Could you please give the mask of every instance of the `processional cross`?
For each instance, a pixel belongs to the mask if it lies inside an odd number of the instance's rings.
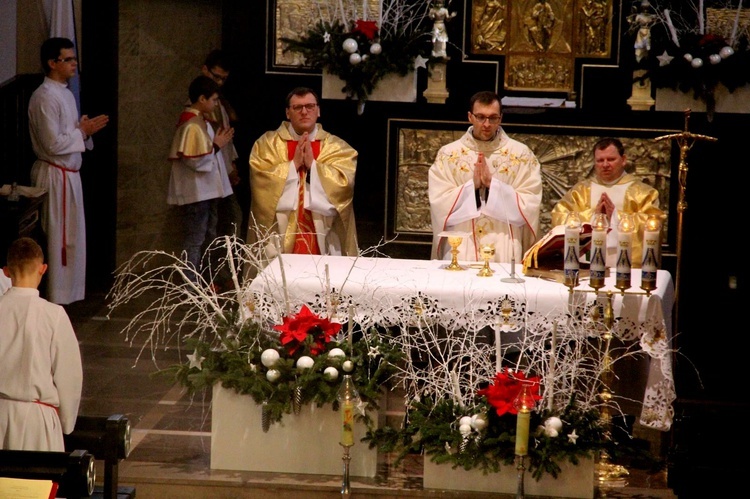
[[[680,154],[678,180],[680,189],[677,207],[677,260],[675,282],[675,311],[673,324],[673,328],[679,328],[679,306],[680,272],[682,255],[683,237],[683,215],[687,208],[686,196],[688,167],[687,158],[687,154],[696,142],[701,141],[706,141],[715,142],[719,139],[710,136],[693,133],[689,131],[689,122],[691,111],[690,109],[685,109],[684,128],[683,132],[658,137],[653,140],[658,141],[674,139],[680,147]]]

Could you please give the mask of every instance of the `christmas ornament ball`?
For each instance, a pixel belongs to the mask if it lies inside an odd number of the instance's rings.
[[[352,53],[349,58],[349,62],[353,65],[359,64],[362,60],[362,58],[360,54],[356,53]]]
[[[563,424],[560,418],[556,417],[553,416],[546,419],[544,423],[545,428],[552,429],[553,429],[558,432],[562,430]]]
[[[729,57],[734,54],[734,50],[731,46],[726,46],[721,49],[719,53],[720,57],[724,58],[725,59]]]
[[[709,59],[710,63],[715,65],[716,64],[720,63],[722,59],[720,55],[718,54],[711,54],[709,57]]]
[[[278,370],[274,369],[269,369],[266,374],[266,376],[267,380],[271,382],[275,382],[280,378],[281,374],[282,373]]]
[[[314,363],[314,361],[311,357],[307,356],[302,356],[297,360],[296,364],[296,367],[301,370],[309,369],[313,367]]]
[[[460,418],[459,423],[460,426],[467,425],[471,426],[471,416],[464,416]]]
[[[358,44],[357,41],[352,38],[349,38],[345,39],[342,45],[343,49],[350,54],[356,52],[358,48]]]
[[[339,374],[338,370],[334,367],[327,367],[324,371],[324,375],[327,380],[332,381],[336,380],[338,378]]]
[[[476,414],[471,417],[471,425],[475,430],[480,431],[487,427],[487,422],[485,418],[482,414]]]
[[[334,348],[329,351],[328,356],[330,358],[341,358],[346,356],[345,352],[340,348]]]
[[[471,433],[472,429],[470,424],[461,424],[459,427],[459,431],[463,436],[467,435]]]
[[[373,43],[370,47],[370,53],[374,55],[378,55],[382,52],[382,48],[381,44],[376,42],[377,43]]]
[[[277,350],[271,349],[267,349],[262,352],[261,356],[261,360],[262,364],[266,367],[272,367],[279,359],[279,354]]]
[[[691,66],[696,69],[702,67],[703,65],[703,60],[700,58],[693,58],[691,62]]]
[[[347,360],[343,363],[342,367],[345,372],[352,372],[354,369],[354,364],[352,361],[348,360]]]

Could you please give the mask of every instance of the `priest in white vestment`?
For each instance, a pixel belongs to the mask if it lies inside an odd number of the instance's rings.
[[[524,252],[537,240],[542,192],[541,168],[537,158],[527,146],[508,137],[500,126],[501,118],[501,105],[497,94],[490,92],[480,92],[471,97],[468,118],[472,125],[460,139],[440,148],[428,175],[433,240],[431,258],[451,260],[451,248],[445,237],[439,235],[445,231],[465,233],[457,259],[467,261],[482,261],[481,248],[488,245],[494,249],[493,262],[520,262]]]

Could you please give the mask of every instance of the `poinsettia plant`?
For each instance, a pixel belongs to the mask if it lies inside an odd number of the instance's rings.
[[[279,340],[286,349],[287,353],[292,356],[299,352],[308,355],[316,356],[326,351],[326,346],[341,329],[341,324],[333,322],[326,318],[322,318],[314,314],[307,306],[303,305],[299,313],[293,316],[284,316],[282,325],[276,325],[273,329],[280,332]]]
[[[514,403],[524,384],[530,385],[530,393],[535,402],[542,399],[539,393],[539,376],[534,376],[527,378],[523,371],[514,371],[510,368],[506,368],[497,373],[493,383],[486,388],[478,390],[477,395],[486,397],[487,402],[494,407],[498,416],[501,416],[506,413],[517,414],[518,410]]]

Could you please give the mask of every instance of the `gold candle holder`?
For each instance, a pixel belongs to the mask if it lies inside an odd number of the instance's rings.
[[[494,246],[490,245],[483,245],[480,249],[480,254],[484,261],[484,265],[480,270],[477,275],[481,277],[490,277],[494,275],[494,271],[490,267],[489,262],[495,254],[495,250]]]

